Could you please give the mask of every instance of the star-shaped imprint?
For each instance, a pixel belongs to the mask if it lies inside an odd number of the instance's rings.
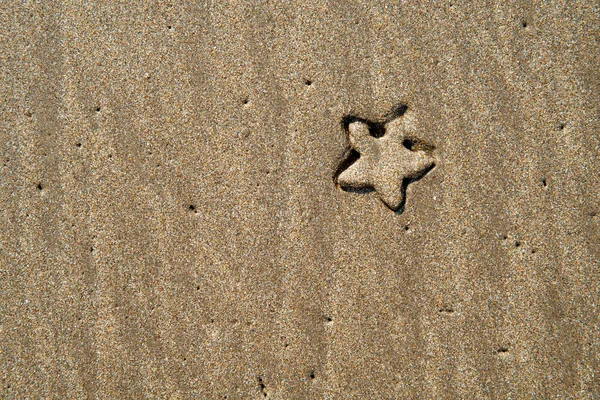
[[[357,191],[364,189],[375,190],[382,201],[393,211],[402,211],[405,201],[406,186],[410,183],[421,178],[434,167],[434,160],[428,153],[432,148],[415,139],[415,124],[414,117],[409,113],[405,114],[407,108],[403,106],[384,123],[374,123],[358,118],[348,117],[343,123],[347,133],[349,144],[348,154],[354,153],[354,157],[346,157],[346,164],[354,158],[354,162],[345,169],[338,168],[337,183],[343,190]]]

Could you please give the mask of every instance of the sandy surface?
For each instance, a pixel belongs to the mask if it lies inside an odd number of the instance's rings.
[[[600,10],[596,1],[478,2],[436,1],[312,2],[166,2],[152,6],[127,2],[6,2],[0,12],[0,398],[398,399],[407,398],[600,398],[600,282],[600,84]],[[340,190],[333,179],[349,146],[342,122],[349,115],[379,124],[396,105],[406,103],[416,122],[414,141],[428,145],[436,167],[408,187],[403,212],[392,212],[376,194]]]

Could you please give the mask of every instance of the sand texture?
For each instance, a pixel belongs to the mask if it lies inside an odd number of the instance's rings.
[[[12,1],[2,2],[0,24],[0,398],[5,399],[410,399],[600,399],[600,6],[598,1],[264,1]]]

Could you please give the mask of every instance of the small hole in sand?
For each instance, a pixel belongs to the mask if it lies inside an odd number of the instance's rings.
[[[306,86],[311,86],[313,82],[311,82],[313,81],[309,79],[305,79],[304,82]]]
[[[403,140],[402,145],[409,150],[413,150],[415,143],[411,140],[407,138]]]
[[[261,377],[259,376],[256,378],[258,379],[259,387],[264,397],[267,397],[266,386],[263,381]]]

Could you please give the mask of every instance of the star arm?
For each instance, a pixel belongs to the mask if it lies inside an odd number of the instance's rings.
[[[404,204],[405,193],[403,189],[401,180],[398,182],[393,182],[387,181],[383,182],[379,182],[375,185],[375,189],[377,192],[380,198],[391,210],[396,211]]]
[[[350,124],[348,128],[349,132],[349,137],[350,143],[358,152],[363,153],[374,153],[376,149],[377,143],[377,139],[372,136],[369,131],[369,126],[363,122],[358,121]]]
[[[338,177],[338,184],[343,187],[357,188],[363,188],[368,187],[373,185],[370,172],[366,165],[359,159],[353,164],[341,173]]]
[[[409,112],[402,117],[393,120],[388,122],[385,127],[386,131],[386,136],[391,140],[400,144],[402,143],[407,133],[414,133],[416,130],[416,121],[413,114]]]
[[[405,172],[405,177],[415,179],[419,178],[429,171],[434,164],[434,160],[430,157],[423,151],[418,151],[416,152],[411,152],[412,159],[410,165]]]

